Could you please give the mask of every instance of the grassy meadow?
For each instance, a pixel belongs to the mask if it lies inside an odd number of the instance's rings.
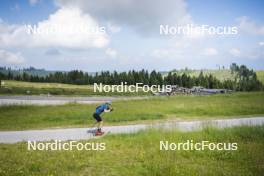
[[[121,100],[113,102],[114,111],[103,115],[105,125],[109,125],[141,123],[157,120],[173,119],[186,120],[201,119],[224,118],[264,115],[264,92],[252,92],[250,93],[240,93],[224,94],[205,96],[194,96],[181,95],[169,97],[155,97],[147,99],[135,100]],[[88,105],[82,104],[65,104],[67,105],[53,106],[35,106],[31,105],[17,106],[4,106],[0,107],[0,130],[19,130],[44,128],[67,127],[84,127],[91,126],[94,122],[92,114],[98,104],[92,104]]]
[[[129,134],[107,135],[101,138],[85,141],[81,141],[82,143],[93,142],[104,142],[106,145],[106,150],[102,151],[88,151],[84,150],[60,151],[32,151],[27,150],[27,143],[7,144],[0,144],[0,175],[6,175],[10,176],[15,175],[27,176],[32,175],[36,176],[39,175],[77,175],[96,176],[100,175],[111,176],[161,176],[190,175],[220,175],[239,175],[243,176],[256,175],[263,175],[264,171],[264,126],[250,127],[243,126],[234,128],[218,129],[207,128],[202,131],[188,132],[181,132],[173,130],[169,131],[159,130],[151,130],[134,134]],[[160,140],[176,143],[185,142],[192,139],[194,142],[209,141],[215,143],[237,143],[238,149],[222,151],[204,149],[200,151],[196,150],[180,150],[160,151]]]
[[[174,129],[169,130],[153,129],[132,134],[125,134],[107,135],[101,138],[79,141],[83,143],[92,142],[106,142],[106,151],[80,151],[76,150],[70,151],[27,151],[27,143],[23,142],[12,144],[0,144],[0,176],[46,175],[54,176],[58,175],[117,176],[135,176],[142,175],[150,176],[200,175],[262,175],[264,171],[264,126],[252,127],[241,126],[233,128],[219,129],[207,128],[201,131],[181,132]],[[171,120],[220,119],[264,115],[264,92],[237,92],[233,93],[203,96],[191,95],[180,95],[168,97],[151,97],[147,99],[129,100],[119,100],[113,101],[114,112],[103,115],[105,125],[135,124]],[[92,115],[98,104],[72,104],[49,106],[25,105],[0,106],[0,131],[55,128],[84,127],[91,126],[94,122]],[[0,94],[5,95],[24,94],[29,91],[29,95],[47,94],[77,96],[93,96],[93,87],[75,85],[51,83],[35,83],[12,81],[4,81],[5,83],[0,89]],[[206,141],[215,142],[238,143],[238,151],[212,151],[208,150],[200,151],[177,151],[159,151],[160,140],[177,143],[192,140],[196,142]],[[263,78],[264,74],[257,72],[258,76]],[[136,94],[123,94],[127,96]],[[110,94],[98,94],[108,96]]]
[[[75,85],[71,84],[51,83],[40,83],[28,82],[20,81],[6,80],[2,80],[2,82],[4,82],[0,88],[0,95],[37,95],[46,94],[55,95],[76,96],[133,96],[150,95],[150,93],[146,93],[142,91],[136,93],[126,92],[122,93],[114,92],[94,92],[93,87],[93,85]]]

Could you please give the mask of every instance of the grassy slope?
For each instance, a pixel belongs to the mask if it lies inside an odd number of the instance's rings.
[[[263,71],[259,71],[255,72],[257,73],[257,77],[264,85],[264,71],[262,70]]]
[[[222,81],[225,80],[232,79],[230,80],[234,79],[234,76],[236,75],[231,74],[231,71],[227,69],[223,70],[215,70],[205,69],[204,71],[203,69],[203,74],[206,75],[212,74],[213,76]],[[181,74],[185,73],[191,76],[198,77],[201,71],[202,70],[192,70],[190,71],[177,71],[177,73]]]
[[[255,115],[264,114],[264,92],[258,92],[254,93],[238,93],[222,95],[200,96],[183,96],[185,95],[170,97],[157,97],[149,99],[140,100],[120,101],[113,102],[113,106],[115,110],[111,113],[104,115],[106,124],[134,123],[143,120],[152,120],[170,118],[195,119],[203,118],[223,118],[233,116]],[[0,107],[0,130],[10,130],[33,129],[55,127],[82,126],[87,126],[93,124],[94,120],[92,117],[96,104],[91,105],[67,104],[68,105],[56,106],[8,106]]]
[[[231,71],[228,69],[216,70],[204,69],[206,70],[203,70],[204,75],[208,75],[211,74],[218,79],[222,81],[225,80],[231,79],[232,80],[234,79],[235,75],[231,74]],[[189,70],[187,71],[183,70],[179,70],[181,71],[177,71],[176,73],[181,74],[185,73],[191,76],[198,77],[201,71],[202,70]],[[263,70],[259,70],[257,71],[256,71],[258,79],[263,83],[264,83],[264,72]]]
[[[109,93],[103,92],[102,93],[96,92],[93,91],[93,85],[74,85],[70,84],[50,83],[41,83],[25,82],[21,81],[3,80],[4,84],[0,89],[0,95],[9,95],[22,95],[26,94],[33,95],[47,94],[49,93],[53,95],[57,95],[78,96],[80,95],[85,96],[92,96],[96,95],[103,96],[113,96],[111,95],[120,96],[132,96],[149,95],[149,93],[140,92],[136,93],[130,93],[126,92],[122,93],[110,92]],[[28,94],[27,91],[31,91]]]
[[[28,151],[26,143],[12,144],[0,144],[0,175],[79,175],[96,176],[100,175],[115,176],[123,176],[153,175],[157,176],[164,175],[168,176],[183,175],[262,175],[264,172],[264,126],[260,127],[239,127],[221,130],[207,129],[200,132],[190,132],[186,133],[175,131],[148,131],[143,133],[120,135],[109,135],[96,140],[86,141],[82,141],[83,143],[88,142],[106,142],[106,151]],[[205,140],[216,143],[220,142],[231,143],[238,143],[238,151],[212,151],[208,150],[200,151],[159,151],[159,144],[160,140],[177,143],[191,140],[198,142]]]

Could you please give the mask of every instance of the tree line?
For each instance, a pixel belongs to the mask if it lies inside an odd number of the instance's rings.
[[[207,88],[211,88],[216,89],[220,88],[233,90],[240,91],[252,91],[263,90],[263,86],[261,82],[257,79],[257,75],[254,71],[249,69],[244,65],[239,66],[234,63],[230,67],[231,73],[234,74],[235,80],[227,80],[221,81],[216,78],[212,74],[206,75],[201,71],[198,77],[191,76],[184,73],[182,74],[177,74],[177,72],[170,72],[164,76],[160,73],[154,70],[150,72],[144,69],[139,71],[132,70],[127,72],[118,72],[116,71],[112,72],[106,71],[98,72],[94,74],[89,74],[85,72],[79,70],[75,70],[67,72],[59,72],[51,73],[46,76],[31,75],[25,72],[21,74],[14,75],[10,69],[7,74],[0,73],[0,80],[3,79],[24,81],[37,82],[65,83],[70,84],[84,85],[89,84],[99,83],[111,85],[116,85],[126,81],[128,85],[133,85],[137,83],[142,83],[145,85],[178,85],[178,86],[190,88],[194,86],[201,86]]]

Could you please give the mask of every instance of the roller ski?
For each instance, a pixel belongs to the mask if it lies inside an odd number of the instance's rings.
[[[94,135],[97,136],[101,136],[105,134],[105,132],[102,132],[101,129],[98,129],[96,130]]]

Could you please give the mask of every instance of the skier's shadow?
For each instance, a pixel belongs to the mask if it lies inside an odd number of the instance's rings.
[[[90,128],[92,129],[88,129],[87,132],[87,133],[92,135],[95,136],[95,134],[97,130],[98,129],[96,129]]]

